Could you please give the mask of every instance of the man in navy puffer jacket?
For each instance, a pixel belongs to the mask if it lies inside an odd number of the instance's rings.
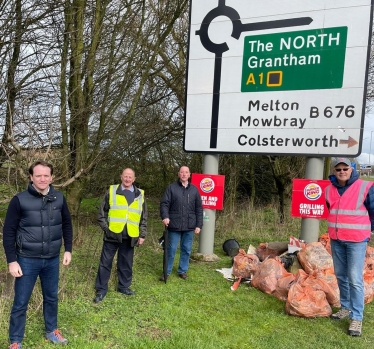
[[[63,194],[55,190],[51,184],[53,177],[53,166],[45,161],[37,161],[29,168],[30,182],[26,191],[20,193],[13,197],[9,204],[3,230],[3,244],[10,274],[15,277],[14,300],[10,316],[9,337],[11,344],[9,348],[16,349],[22,348],[22,341],[24,336],[28,303],[38,276],[40,278],[43,296],[43,311],[46,333],[46,339],[56,344],[64,344],[68,342],[57,328],[59,267],[60,259],[60,248],[64,242],[65,252],[63,256],[63,265],[67,265],[71,262],[72,241],[73,233],[70,213]]]

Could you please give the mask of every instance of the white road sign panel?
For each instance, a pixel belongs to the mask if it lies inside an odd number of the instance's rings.
[[[338,155],[357,156],[361,151],[361,143],[363,131],[367,72],[372,22],[373,0],[260,0],[191,0],[191,7],[184,149],[191,152],[281,154],[334,156]]]

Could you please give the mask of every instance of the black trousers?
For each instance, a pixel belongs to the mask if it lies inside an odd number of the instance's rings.
[[[117,263],[118,287],[118,291],[122,291],[124,288],[128,288],[131,284],[132,280],[132,272],[134,251],[134,247],[131,246],[131,239],[123,239],[122,243],[108,242],[104,241],[97,275],[95,285],[97,292],[105,295],[108,290],[108,282],[110,277],[114,256],[118,250]]]

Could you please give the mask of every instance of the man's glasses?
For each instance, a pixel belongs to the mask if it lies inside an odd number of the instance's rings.
[[[349,170],[349,168],[339,168],[334,170],[337,172],[345,171],[343,172],[345,172]]]

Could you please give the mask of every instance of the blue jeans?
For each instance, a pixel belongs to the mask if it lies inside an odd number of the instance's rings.
[[[29,301],[38,276],[40,277],[43,299],[43,312],[46,332],[54,331],[57,327],[58,299],[59,263],[59,256],[50,259],[42,258],[32,258],[18,257],[17,260],[24,275],[15,279],[15,290],[13,306],[10,314],[9,337],[11,343],[16,342],[22,342],[24,336],[26,321],[26,313]]]
[[[367,242],[351,242],[335,240],[330,239],[335,274],[337,278],[340,294],[341,307],[351,310],[350,319],[362,321],[364,308],[364,290],[363,271]]]
[[[173,267],[176,251],[180,240],[180,257],[178,271],[177,269],[178,274],[186,273],[188,271],[190,254],[191,254],[192,246],[194,235],[194,231],[176,232],[170,231],[168,232],[169,240],[169,244],[167,248],[168,256],[168,265],[167,274],[170,275]]]

